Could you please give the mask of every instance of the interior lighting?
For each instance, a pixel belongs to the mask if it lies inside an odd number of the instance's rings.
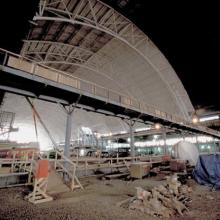
[[[200,122],[210,121],[214,120],[218,120],[219,119],[219,115],[214,115],[216,116],[210,116],[204,117],[199,119]]]
[[[158,139],[159,135],[153,135],[153,139],[156,140]]]
[[[193,116],[192,121],[194,124],[197,124],[199,120],[197,116]]]
[[[155,124],[155,129],[159,130],[161,127],[162,126],[158,123]]]
[[[80,149],[79,155],[82,156],[86,155],[85,154],[85,149]]]
[[[135,129],[135,132],[145,131],[150,130],[152,129],[149,127],[145,127],[143,128],[139,128]]]

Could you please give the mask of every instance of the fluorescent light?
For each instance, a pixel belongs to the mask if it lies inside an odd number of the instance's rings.
[[[213,116],[209,116],[201,118],[198,120],[201,122],[209,121],[214,120],[218,120],[219,119],[219,115],[215,115]]]
[[[145,127],[143,128],[139,128],[135,129],[135,132],[145,131],[150,130],[152,129],[149,127]]]

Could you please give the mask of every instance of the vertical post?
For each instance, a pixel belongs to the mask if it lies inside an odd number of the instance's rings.
[[[29,185],[31,183],[31,179],[32,175],[31,177],[33,169],[34,157],[34,152],[32,152],[31,158],[30,169],[28,175],[28,183]]]
[[[57,156],[57,151],[56,149],[55,154],[54,167],[55,171],[56,170],[57,164],[58,154]]]
[[[65,144],[64,149],[64,157],[65,155],[68,159],[69,158],[70,150],[70,143],[71,137],[72,121],[72,111],[68,111],[67,113],[66,126]]]
[[[77,149],[77,159],[76,163],[78,166],[79,156],[79,149]]]
[[[16,152],[17,151],[13,150],[13,160],[11,166],[11,172],[14,172],[14,165],[16,156]]]
[[[166,136],[166,131],[165,129],[163,133],[164,147],[164,154],[167,155],[168,153],[168,151],[166,141],[167,137]]]
[[[101,144],[100,142],[101,151],[103,151],[104,150],[103,137],[100,138]]]
[[[134,137],[133,126],[131,122],[129,124],[130,138],[130,146],[131,152],[132,162],[134,162],[135,153],[134,142]]]
[[[96,148],[100,150],[98,137],[94,135],[95,140],[96,144]]]
[[[79,127],[77,130],[77,138],[78,148],[80,144],[80,138],[79,131]]]
[[[69,109],[65,112],[67,113],[66,126],[65,144],[64,149],[64,156],[67,158],[71,157],[70,156],[70,142],[71,138],[72,122],[72,115],[74,108],[73,110]],[[65,167],[67,171],[68,169],[68,164],[67,160],[64,164],[64,168]],[[67,172],[64,176],[64,180],[67,181],[68,181],[68,176]]]

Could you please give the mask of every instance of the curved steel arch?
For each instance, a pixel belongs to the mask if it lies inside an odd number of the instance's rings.
[[[68,5],[62,0],[54,0],[51,2],[45,1],[41,1],[39,9],[39,14],[34,17],[34,20],[38,20],[57,21],[80,25],[89,27],[100,31],[110,35],[124,43],[131,48],[146,61],[151,65],[151,66],[157,73],[161,79],[165,84],[175,99],[179,109],[186,118],[188,118],[188,112],[186,108],[186,104],[191,104],[189,100],[186,100],[188,96],[186,92],[183,88],[176,88],[175,83],[181,84],[179,78],[174,74],[170,78],[161,73],[159,68],[154,64],[147,53],[147,45],[149,44],[149,40],[147,36],[141,31],[131,22],[113,9],[105,4],[97,0],[80,0],[76,8],[73,12],[69,10]],[[97,4],[101,4],[107,11],[103,17],[99,18],[96,14],[96,8],[95,8]],[[87,15],[84,15],[81,9],[86,6],[90,9]],[[171,68],[171,67],[167,60],[163,58],[167,63],[167,68]],[[59,8],[56,8],[57,4],[59,4],[63,7]],[[110,21],[105,19],[109,16],[111,18]],[[116,18],[116,16],[121,18],[119,22]],[[141,44],[142,48],[138,49]],[[44,15],[45,11],[48,14]],[[156,47],[158,53],[160,53]]]

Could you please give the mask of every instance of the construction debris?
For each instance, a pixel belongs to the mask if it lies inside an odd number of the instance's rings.
[[[156,216],[164,218],[169,218],[169,217],[177,214],[183,216],[184,211],[188,211],[187,205],[191,200],[189,195],[192,191],[192,189],[186,185],[182,185],[177,179],[177,175],[175,174],[172,176],[168,176],[165,185],[160,185],[148,191],[140,187],[136,187],[137,191],[136,196],[130,198],[120,202],[116,205],[133,210],[138,210],[152,216]]]

